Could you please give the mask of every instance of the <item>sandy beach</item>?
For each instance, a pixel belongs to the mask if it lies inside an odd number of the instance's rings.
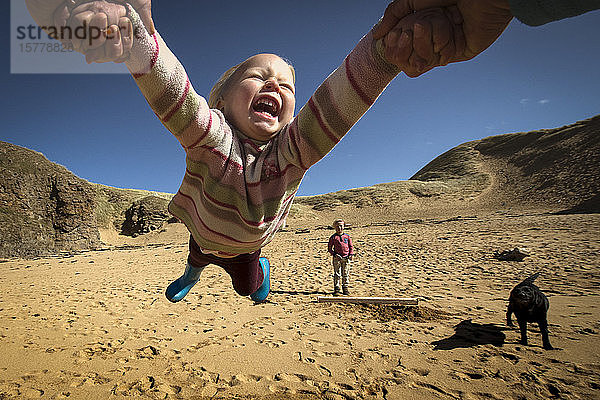
[[[182,224],[170,224],[163,230],[133,239],[104,233],[104,249],[29,260],[2,260],[0,307],[0,398],[61,398],[300,399],[595,399],[600,389],[600,272],[599,214],[554,215],[544,210],[527,210],[413,213],[389,208],[341,206],[334,210],[291,219],[289,225],[263,252],[272,262],[272,291],[266,303],[256,305],[233,292],[228,275],[213,265],[204,271],[200,282],[182,302],[173,305],[163,296],[166,285],[181,274],[187,254],[188,233]],[[351,274],[352,296],[419,297],[418,307],[317,303],[317,297],[332,294],[331,261],[325,250],[333,216],[346,216],[357,251]],[[530,323],[528,347],[520,344],[518,327],[506,327],[505,316],[509,290],[530,274],[542,272],[536,283],[550,299],[550,339],[556,350],[543,350],[538,325]],[[493,251],[524,247],[532,254],[521,262],[497,261]]]

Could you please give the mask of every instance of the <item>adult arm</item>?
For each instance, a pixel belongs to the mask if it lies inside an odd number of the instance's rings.
[[[96,14],[102,13],[106,18],[105,25],[108,26],[118,23],[120,17],[123,17],[126,13],[124,5],[116,5],[116,0],[112,1],[98,0],[87,0],[81,1],[69,0],[65,1],[61,0],[25,0],[27,8],[36,23],[45,30],[52,27],[58,30],[69,25],[69,21],[73,15],[80,14],[85,11],[93,12]],[[139,2],[150,2],[150,0],[136,0]]]
[[[453,6],[444,8],[432,8],[413,13],[401,19],[386,35],[382,40],[385,50],[384,54],[387,60],[397,66],[409,77],[416,77],[435,67],[448,64],[456,55],[464,52],[465,43],[462,24],[462,17],[457,7]]]
[[[26,5],[35,22],[40,26],[45,27],[55,26],[58,27],[66,26],[66,23],[70,16],[70,11],[78,5],[91,2],[91,0],[85,1],[77,0],[25,0]],[[151,13],[151,0],[111,0],[110,2],[123,4],[127,3],[131,4],[138,13],[148,32],[152,35],[155,31]],[[58,18],[57,20],[54,19],[55,13]]]
[[[97,35],[98,30],[89,31],[85,34],[91,37],[84,40],[74,38],[56,37],[65,44],[72,42],[75,50],[86,54],[86,61],[91,62],[104,62],[109,61],[122,62],[127,58],[131,46],[130,23],[125,16],[126,15],[125,2],[131,4],[138,12],[149,34],[154,34],[155,29],[151,14],[151,0],[47,0],[25,0],[28,10],[37,24],[48,32],[63,32],[62,28],[69,26],[74,30],[81,26],[83,19],[87,19],[89,29],[112,27],[116,28],[112,35]],[[95,16],[89,18],[90,13]]]
[[[37,0],[25,0],[28,10],[38,25],[65,44],[72,43],[75,50],[86,54],[88,61],[99,61],[106,59],[119,62],[125,59],[131,48],[131,33],[130,23],[126,15],[126,9],[123,5],[102,0],[85,1]],[[84,38],[70,34],[83,26],[86,27]],[[106,31],[106,27],[114,27],[114,31]],[[100,34],[103,30],[108,34]],[[87,25],[81,25],[85,21]]]
[[[374,29],[374,35],[376,39],[384,37],[401,19],[415,11],[435,7],[442,7],[457,6],[463,18],[463,27],[466,43],[465,51],[461,54],[457,54],[450,62],[457,62],[471,59],[487,49],[502,33],[514,15],[523,23],[534,26],[541,25],[553,21],[582,14],[600,8],[600,0],[454,0],[394,0],[387,8],[381,21]],[[413,46],[416,48],[432,46],[415,37]]]
[[[593,10],[600,9],[600,0],[546,0],[542,1],[538,0],[510,0],[510,9],[513,15],[522,22],[531,26],[539,26],[554,21],[583,14]]]
[[[53,16],[55,12],[64,2],[64,0],[25,0],[26,7],[36,23],[41,27],[48,27],[53,26],[54,23]],[[64,24],[60,26],[64,26]]]

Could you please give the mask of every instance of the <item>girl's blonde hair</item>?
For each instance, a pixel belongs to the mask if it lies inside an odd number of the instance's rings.
[[[209,95],[208,104],[210,108],[217,108],[217,102],[221,99],[223,94],[226,90],[230,79],[235,73],[238,69],[242,65],[251,58],[251,57],[225,71],[214,85],[210,91]],[[290,68],[292,73],[293,79],[295,85],[295,70],[293,66],[290,61],[284,58],[280,57]]]

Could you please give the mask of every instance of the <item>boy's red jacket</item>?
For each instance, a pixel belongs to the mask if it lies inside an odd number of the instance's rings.
[[[330,237],[328,244],[328,249],[329,253],[333,255],[337,254],[343,256],[341,257],[346,257],[354,255],[354,250],[351,238],[348,234],[344,233],[341,236],[336,233]]]

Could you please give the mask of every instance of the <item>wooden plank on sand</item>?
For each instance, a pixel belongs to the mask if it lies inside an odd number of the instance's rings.
[[[317,301],[321,303],[339,303],[362,304],[383,304],[406,305],[418,305],[418,298],[404,298],[382,297],[362,297],[340,296],[317,296]]]

